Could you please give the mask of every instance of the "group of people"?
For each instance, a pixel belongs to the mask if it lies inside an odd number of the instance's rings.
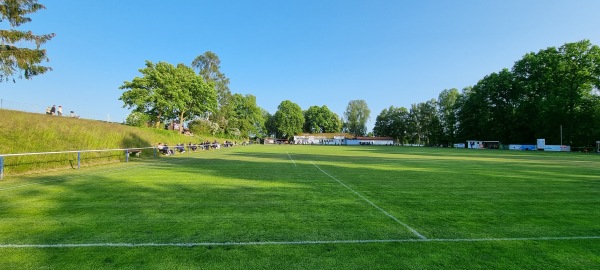
[[[59,105],[57,109],[56,105],[52,105],[52,107],[48,106],[46,110],[46,114],[51,115],[55,115],[62,116],[62,106]]]
[[[182,153],[186,152],[186,147],[188,151],[194,152],[200,150],[220,149],[221,146],[226,147],[231,147],[237,144],[236,142],[224,141],[222,145],[215,140],[211,142],[207,140],[198,144],[190,142],[187,145],[183,143],[179,143],[171,149],[166,143],[158,143],[157,148],[162,154],[167,155],[172,155],[177,152]]]
[[[52,105],[51,108],[49,105],[46,109],[46,113],[47,115],[51,115],[62,116],[63,114],[63,109],[61,105],[59,105],[57,109],[56,105]],[[76,116],[74,112],[75,111],[70,111],[70,115],[69,116],[73,118],[79,118],[79,116]]]

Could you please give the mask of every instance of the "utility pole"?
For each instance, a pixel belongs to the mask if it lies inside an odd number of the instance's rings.
[[[562,125],[560,125],[560,145],[562,146],[563,145],[562,130]]]

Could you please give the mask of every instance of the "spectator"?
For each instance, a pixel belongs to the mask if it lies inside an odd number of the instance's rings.
[[[46,113],[47,115],[51,115],[51,108],[49,105],[46,109]]]
[[[57,106],[53,105],[50,111],[51,113],[51,115],[55,115],[56,113],[56,107]]]
[[[60,104],[57,111],[57,115],[59,116],[62,116],[62,107]]]

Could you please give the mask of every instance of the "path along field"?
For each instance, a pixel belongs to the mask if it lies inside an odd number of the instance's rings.
[[[152,160],[135,160],[130,163],[28,176],[8,177],[0,183],[0,269],[52,268],[57,269],[139,268],[270,269],[376,269],[463,268],[592,269],[600,266],[600,155],[589,154],[397,147],[339,146],[273,146],[256,145],[205,152],[188,153]]]

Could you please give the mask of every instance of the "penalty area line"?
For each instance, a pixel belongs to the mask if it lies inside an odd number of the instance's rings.
[[[395,221],[409,230],[415,235],[421,239],[427,239],[426,237],[408,225],[386,211],[382,208],[377,205],[344,183],[328,173],[311,161],[309,162],[312,164],[318,169],[326,175],[333,179],[346,188],[371,205]]]
[[[91,243],[69,244],[0,244],[0,249],[13,249],[36,248],[85,248],[90,247],[94,248],[99,247],[190,247],[217,246],[245,246],[278,245],[308,245],[331,244],[361,244],[384,243],[399,243],[422,242],[493,242],[516,241],[550,241],[573,240],[591,240],[600,239],[600,236],[575,236],[571,237],[526,237],[504,238],[482,238],[446,239],[442,238],[436,239],[404,239],[370,240],[350,240],[296,241],[276,241],[254,242],[206,242],[184,243]]]

